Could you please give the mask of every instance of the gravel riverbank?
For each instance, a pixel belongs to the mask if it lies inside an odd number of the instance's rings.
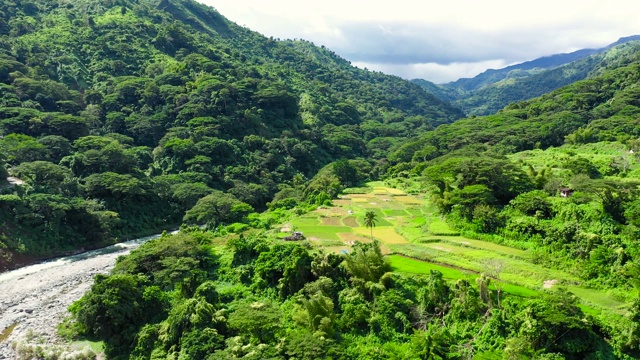
[[[16,341],[22,341],[30,331],[45,344],[59,344],[63,342],[56,334],[56,327],[67,315],[67,307],[80,298],[92,286],[94,275],[109,272],[113,267],[118,256],[125,255],[142,243],[157,236],[153,236],[115,245],[105,248],[29,266],[0,274],[0,344],[0,359],[18,359],[17,355],[10,345]]]

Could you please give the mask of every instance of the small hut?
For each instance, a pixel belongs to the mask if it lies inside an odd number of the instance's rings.
[[[569,188],[561,188],[560,191],[560,196],[566,198],[572,196],[574,190],[573,190]]]
[[[305,240],[305,238],[302,233],[303,232],[298,231],[294,231],[291,236],[288,236],[282,239],[285,241],[296,241]]]

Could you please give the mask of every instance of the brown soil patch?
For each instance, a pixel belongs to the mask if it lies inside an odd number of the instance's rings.
[[[337,226],[341,226],[342,224],[339,217],[324,217],[322,218],[321,219],[321,223],[322,225]]]
[[[346,216],[347,215],[347,211],[345,208],[339,207],[331,207],[330,210],[332,215]]]
[[[351,245],[355,242],[358,241],[363,243],[367,243],[372,241],[367,237],[362,236],[354,233],[337,233],[337,235],[341,240],[347,244]]]
[[[342,221],[344,224],[345,225],[351,227],[357,227],[361,226],[357,223],[356,217],[352,216],[348,216],[350,217],[343,218]]]
[[[336,216],[340,217],[345,216],[347,215],[347,211],[343,208],[339,207],[332,207],[328,208],[318,209],[312,212],[316,214],[321,217],[332,217]]]
[[[332,203],[337,206],[350,206],[351,204],[351,200],[333,200]]]

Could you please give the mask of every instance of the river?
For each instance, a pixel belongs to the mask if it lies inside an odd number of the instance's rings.
[[[18,357],[11,345],[14,341],[23,340],[26,334],[31,333],[36,337],[31,341],[41,341],[45,344],[58,344],[62,341],[56,334],[56,327],[67,315],[67,307],[80,298],[92,286],[94,275],[109,272],[113,267],[117,258],[128,253],[145,242],[160,236],[154,235],[75,255],[55,259],[41,263],[28,266],[0,274],[0,335],[0,359],[14,359]]]

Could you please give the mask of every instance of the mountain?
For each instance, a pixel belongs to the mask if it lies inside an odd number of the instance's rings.
[[[638,87],[640,83],[640,43],[629,43],[614,48],[602,55],[597,66],[592,69],[592,76],[588,79],[577,81],[536,98],[512,103],[494,114],[485,116],[471,116],[451,124],[443,125],[417,139],[411,139],[388,156],[392,162],[421,162],[466,149],[475,151],[489,147],[497,154],[509,154],[520,151],[560,146],[566,143],[591,143],[601,141],[616,141],[628,143],[631,148],[640,134],[637,125],[637,119],[640,114],[640,107]]]
[[[536,97],[579,80],[587,78],[592,70],[598,67],[605,53],[618,46],[623,46],[628,43],[634,43],[640,40],[640,35],[621,38],[615,42],[605,47],[597,49],[583,49],[571,53],[551,55],[500,69],[490,69],[472,78],[465,78],[442,85],[437,85],[421,79],[415,79],[411,81],[442,99],[451,102],[460,107],[469,115],[488,115],[494,113],[510,103]]]
[[[39,0],[14,1],[0,0],[0,163],[10,174],[25,181],[24,187],[4,188],[0,200],[0,253],[49,256],[178,226],[183,220],[214,225],[236,221],[255,209],[262,210],[285,185],[310,179],[325,165],[337,159],[365,159],[360,172],[381,171],[385,152],[401,140],[463,117],[463,112],[399,77],[357,69],[328,49],[303,41],[283,41],[265,37],[229,21],[214,9],[190,0],[73,0],[62,2]],[[233,215],[204,220],[203,215],[184,216],[201,199],[221,192],[228,195],[215,197],[236,205]]]
[[[388,157],[390,161],[410,160],[391,167],[385,179],[347,190],[340,199],[319,208],[276,208],[252,218],[241,235],[190,227],[148,243],[118,261],[112,273],[97,277],[90,291],[70,308],[72,318],[60,326],[65,332],[104,343],[106,358],[137,359],[177,358],[192,359],[461,359],[560,358],[571,359],[640,359],[640,302],[636,288],[640,263],[637,238],[640,224],[640,162],[628,149],[640,150],[638,119],[640,114],[640,61],[601,70],[601,74],[530,100],[511,104],[496,115],[464,119],[440,126]],[[303,231],[308,240],[298,242],[260,224],[260,219]],[[345,178],[358,173],[355,164],[343,159],[321,170]],[[187,212],[188,216],[204,214],[229,199],[218,193]],[[287,195],[277,202],[281,205],[295,201],[295,196]],[[331,183],[330,177],[317,176],[315,183]],[[572,196],[560,196],[563,187],[571,186]],[[387,186],[397,183],[413,195]],[[295,195],[295,186],[283,190]],[[612,63],[626,62],[614,56]]]

